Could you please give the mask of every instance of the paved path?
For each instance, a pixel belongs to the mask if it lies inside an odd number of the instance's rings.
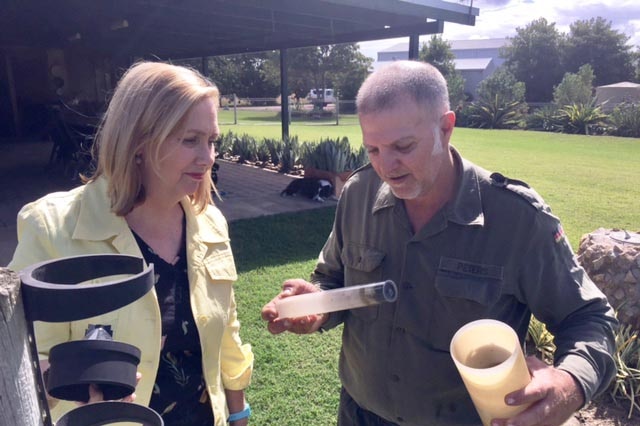
[[[60,170],[46,168],[51,148],[50,144],[43,142],[23,142],[12,144],[0,142],[0,266],[5,266],[10,260],[17,242],[16,233],[16,214],[23,205],[50,192],[69,189],[79,184],[62,177]],[[215,201],[229,222],[237,220],[324,207],[335,205],[336,201],[330,200],[322,203],[303,198],[293,197],[281,197],[280,193],[294,177],[266,170],[225,161],[219,161],[220,165],[218,187],[223,199]]]

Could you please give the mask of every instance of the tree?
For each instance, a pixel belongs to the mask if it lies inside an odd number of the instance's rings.
[[[516,28],[517,35],[511,39],[511,44],[503,49],[502,55],[505,59],[505,64],[518,81],[524,82],[526,89],[526,101],[531,102],[546,102],[552,100],[553,87],[561,80],[563,73],[561,62],[561,51],[563,44],[563,37],[555,27],[555,23],[548,23],[544,17],[533,21],[524,28]]]
[[[518,81],[506,68],[502,67],[479,84],[478,91],[478,100],[469,105],[468,112],[469,126],[483,128],[515,128],[523,125],[527,105],[524,101],[526,88],[524,83]]]
[[[592,68],[590,64],[585,64],[579,68],[578,73],[566,73],[563,79],[554,89],[554,103],[559,107],[575,104],[589,104],[593,98],[593,83],[595,76]]]
[[[332,71],[333,75],[332,78],[334,87],[338,92],[340,98],[347,100],[351,100],[355,99],[359,88],[371,71],[373,60],[360,52],[358,44],[345,44],[337,46],[336,55],[342,58],[335,63],[335,67]]]
[[[505,67],[501,67],[489,77],[480,83],[477,91],[479,100],[487,101],[497,96],[507,102],[524,102],[525,98],[526,88],[524,83],[516,80],[515,76]]]
[[[359,87],[368,74],[373,60],[367,57],[359,51],[359,46],[353,42],[346,44],[326,45],[293,49],[289,50],[289,82],[290,88],[297,96],[302,97],[306,95],[311,88],[322,89],[320,93],[324,93],[324,89],[332,87],[338,91],[340,97],[347,99],[354,99]]]
[[[595,82],[596,86],[632,80],[634,76],[634,71],[632,63],[632,58],[631,46],[627,44],[629,37],[611,28],[611,22],[600,17],[587,20],[580,20],[571,24],[564,51],[564,62],[568,71],[575,72],[584,64],[590,64],[595,74]]]
[[[256,98],[275,97],[279,96],[279,73],[273,73],[273,63],[279,61],[277,52],[268,51],[258,53],[211,57],[207,58],[207,72],[210,79],[215,82],[222,94],[235,94],[241,97],[252,97]]]
[[[455,69],[455,56],[452,51],[450,43],[446,41],[439,35],[433,35],[430,39],[429,43],[423,43],[422,47],[419,53],[419,60],[430,64],[437,68],[443,75],[447,82],[450,104],[454,107],[465,100],[464,85],[465,81],[460,72]]]
[[[419,53],[419,60],[430,64],[437,68],[445,77],[456,72],[455,67],[455,56],[451,49],[451,44],[438,35],[433,35],[430,39],[429,43],[423,43],[423,44]]]
[[[636,46],[636,50],[633,54],[633,60],[632,58],[634,68],[635,70],[635,82],[640,83],[640,46]]]

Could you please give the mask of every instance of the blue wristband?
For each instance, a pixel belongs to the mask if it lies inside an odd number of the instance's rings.
[[[241,419],[249,417],[251,414],[251,408],[249,404],[250,403],[245,402],[245,405],[243,410],[229,415],[229,417],[227,421],[230,422],[236,421]]]

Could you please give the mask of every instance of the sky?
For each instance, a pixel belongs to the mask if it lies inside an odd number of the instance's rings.
[[[558,30],[563,33],[568,33],[570,24],[578,20],[586,20],[600,16],[611,22],[612,28],[630,37],[628,44],[640,47],[640,0],[473,0],[473,6],[479,8],[480,14],[476,18],[475,26],[469,26],[445,22],[442,37],[448,40],[462,40],[512,37],[516,35],[516,28],[524,28],[532,21],[541,17],[546,18],[548,22],[555,23]],[[375,59],[378,51],[392,46],[400,42],[408,42],[408,38],[401,38],[360,43],[362,53]],[[421,44],[428,40],[430,36],[423,36],[420,40]],[[467,0],[461,3],[468,5],[471,0]],[[459,3],[454,0],[448,0],[452,3]]]

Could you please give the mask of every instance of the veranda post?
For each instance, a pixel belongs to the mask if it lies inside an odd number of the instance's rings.
[[[0,267],[0,412],[0,425],[25,426],[45,426],[42,416],[37,395],[37,385],[32,362],[39,362],[32,358],[28,337],[27,327],[22,300],[20,296],[20,280],[18,274],[6,268]]]

